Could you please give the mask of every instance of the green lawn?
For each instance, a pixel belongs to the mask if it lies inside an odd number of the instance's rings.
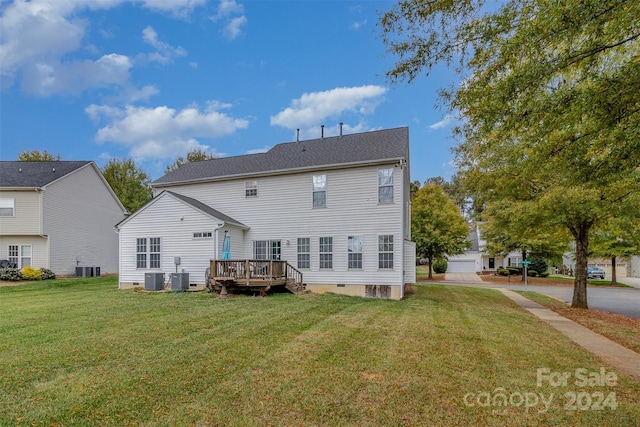
[[[548,368],[550,373],[615,371],[610,366],[590,355],[494,290],[434,285],[416,286],[414,294],[400,302],[331,295],[272,295],[266,298],[236,297],[223,300],[210,293],[152,293],[117,290],[116,278],[47,281],[0,289],[0,425],[81,425],[208,426],[325,425],[329,426],[464,425],[634,425],[640,417],[640,384],[618,371],[615,386],[579,385],[573,373],[566,386],[537,385],[537,368]],[[501,406],[494,398],[504,392],[511,402]],[[547,400],[553,396],[546,412],[540,394]]]

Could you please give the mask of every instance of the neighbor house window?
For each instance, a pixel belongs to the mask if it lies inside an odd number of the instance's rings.
[[[1,199],[0,200],[0,217],[11,217],[15,216],[15,199],[11,198],[3,198]]]
[[[17,245],[9,245],[8,248],[8,261],[14,263],[14,264],[19,265],[19,246]]]
[[[21,268],[32,265],[32,246],[30,245],[21,245],[20,254],[20,268]]]
[[[326,207],[326,193],[327,179],[326,175],[313,175],[313,207]]]
[[[151,238],[136,238],[136,268],[143,269],[148,267],[151,268],[160,268],[161,264],[161,253],[160,237],[155,237]]]
[[[348,236],[348,269],[362,269],[362,236]]]
[[[253,181],[246,181],[245,184],[245,197],[257,197],[258,193],[258,185],[256,180],[251,180]]]
[[[379,269],[393,269],[393,235],[379,235],[378,238],[378,249]]]
[[[211,238],[212,236],[212,232],[194,232],[193,234],[193,238],[198,239],[202,239]]]
[[[319,265],[321,269],[329,269],[333,268],[333,237],[319,237]]]
[[[297,238],[297,267],[301,269],[310,269],[310,238]]]
[[[393,185],[393,180],[394,168],[389,168],[385,169],[378,169],[378,197],[379,203],[390,203],[394,201],[393,192],[394,192]]]
[[[520,257],[509,257],[508,260],[508,266],[518,266],[521,264],[522,260],[522,258]]]

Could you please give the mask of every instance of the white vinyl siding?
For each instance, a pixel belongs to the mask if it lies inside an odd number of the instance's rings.
[[[378,166],[374,165],[317,172],[299,173],[270,176],[261,176],[259,180],[260,196],[255,199],[247,199],[242,191],[238,191],[239,186],[244,190],[244,179],[205,183],[177,185],[167,189],[195,199],[250,227],[232,243],[233,259],[253,258],[253,241],[267,241],[277,238],[282,240],[282,258],[294,266],[297,262],[297,238],[306,237],[310,238],[310,267],[304,271],[304,282],[310,284],[341,283],[348,284],[402,284],[403,251],[401,245],[394,251],[393,260],[394,269],[378,269],[378,235],[394,235],[394,242],[402,242],[405,233],[404,222],[406,203],[378,203]],[[136,222],[136,229],[145,229],[154,221],[156,228],[166,233],[173,231],[182,211],[172,212],[155,207],[149,210],[147,222]],[[329,208],[309,209],[313,175],[325,174],[330,193]],[[362,236],[362,270],[348,268],[348,236]],[[318,251],[320,237],[333,236],[333,269],[321,269]],[[402,200],[404,180],[398,178],[408,168],[392,168],[395,173],[393,191],[395,200]],[[201,254],[204,271],[213,255],[209,252]],[[173,248],[163,233],[163,248]],[[204,225],[200,224],[195,231],[202,231]]]
[[[13,198],[0,198],[0,217],[11,217],[15,216],[15,199]]]

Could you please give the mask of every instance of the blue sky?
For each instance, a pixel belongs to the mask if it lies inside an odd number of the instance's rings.
[[[29,2],[0,0],[0,160],[15,160],[22,150],[46,150],[67,160],[93,160],[102,168],[110,158],[133,158],[153,180],[162,176],[166,166],[195,148],[223,157],[265,151],[278,143],[296,140],[296,129],[300,129],[300,139],[318,138],[323,124],[325,136],[337,135],[342,121],[344,134],[408,125],[410,132],[412,181],[441,175],[448,179],[455,172],[452,160],[451,120],[436,105],[438,89],[456,82],[454,72],[441,68],[410,83],[391,85],[384,75],[396,58],[386,55],[377,24],[379,12],[390,9],[394,2],[380,1],[104,0],[33,0]]]

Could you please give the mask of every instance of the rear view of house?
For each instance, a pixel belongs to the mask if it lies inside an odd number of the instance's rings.
[[[404,296],[404,284],[415,282],[415,248],[410,235],[409,172],[409,141],[407,127],[278,144],[267,152],[188,163],[153,182],[155,198],[117,226],[120,242],[120,288],[143,286],[147,273],[187,272],[192,288],[202,288],[207,282],[211,260],[222,259],[224,234],[229,237],[229,258],[238,261],[274,260],[285,262],[300,273],[308,291],[400,299]],[[248,269],[259,264],[235,263]]]
[[[30,266],[37,268],[48,268],[58,275],[75,275],[77,266],[100,267],[101,274],[118,272],[118,241],[113,226],[124,218],[127,212],[93,161],[46,161],[40,162],[2,161],[0,165],[0,259],[6,259],[17,264],[19,268]]]

